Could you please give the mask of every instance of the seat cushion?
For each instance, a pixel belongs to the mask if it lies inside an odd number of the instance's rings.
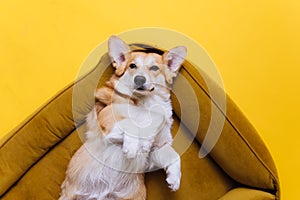
[[[220,168],[209,156],[199,160],[198,153],[200,147],[198,142],[194,141],[182,156],[182,180],[180,190],[176,192],[171,192],[165,180],[166,176],[164,171],[161,170],[147,173],[146,177],[147,195],[149,200],[168,199],[184,199],[191,200],[195,199],[208,200],[212,200],[217,199],[225,194],[237,184],[228,176]],[[23,175],[9,190],[1,199],[5,200],[20,199],[39,199],[44,200],[58,199],[61,190],[60,187],[65,176],[65,172],[69,161],[74,153],[82,144],[77,131],[73,131],[72,133],[63,139],[52,148],[50,149],[48,153],[41,157],[38,162],[27,170]],[[187,129],[180,127],[179,129],[179,123],[176,119],[175,121],[172,132],[178,134],[183,134],[187,136],[190,134]],[[85,123],[77,129],[81,131],[85,131]]]

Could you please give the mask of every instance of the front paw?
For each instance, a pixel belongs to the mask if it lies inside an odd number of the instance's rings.
[[[124,144],[122,150],[124,154],[127,158],[135,158],[137,155],[137,150],[134,148],[130,147],[126,145],[126,147]]]
[[[135,158],[137,155],[139,146],[139,142],[138,138],[130,136],[131,135],[125,134],[124,133],[123,141],[123,145],[122,150],[126,157],[129,158]]]
[[[147,141],[149,140],[141,140],[140,143],[139,149],[139,153],[146,153],[146,154],[150,152],[151,150],[153,141],[151,140]]]
[[[168,175],[166,180],[168,184],[168,187],[173,191],[177,191],[179,188],[180,187],[181,173],[180,173],[176,175],[172,174],[170,174]]]
[[[179,189],[180,185],[181,176],[180,165],[180,160],[177,160],[176,162],[172,164],[168,167],[167,168],[167,178],[166,180],[168,184],[170,189],[173,191],[177,191]]]

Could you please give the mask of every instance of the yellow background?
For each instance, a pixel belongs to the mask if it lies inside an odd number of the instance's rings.
[[[78,69],[89,53],[100,43],[107,39],[110,35],[135,28],[148,26],[163,27],[176,30],[193,38],[205,48],[215,62],[222,76],[227,91],[258,130],[273,156],[279,172],[282,191],[282,199],[289,200],[298,199],[300,172],[300,158],[299,153],[300,145],[299,110],[300,94],[300,4],[300,0],[204,1],[177,1],[172,0],[164,1],[102,1],[50,0],[36,1],[12,0],[2,1],[0,3],[0,92],[1,96],[0,105],[0,137],[10,130],[63,87],[75,79]]]

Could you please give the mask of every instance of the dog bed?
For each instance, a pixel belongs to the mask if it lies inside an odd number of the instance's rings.
[[[279,183],[275,165],[266,147],[256,131],[230,98],[226,95],[226,110],[222,110],[221,106],[211,96],[207,84],[207,80],[214,84],[198,67],[187,61],[183,65],[180,74],[193,88],[196,104],[192,106],[188,100],[180,102],[173,94],[172,98],[174,111],[174,122],[173,133],[182,136],[176,141],[177,146],[183,141],[190,141],[190,145],[185,149],[181,156],[182,162],[182,179],[180,189],[176,192],[171,192],[168,188],[165,179],[165,174],[162,170],[146,173],[147,199],[152,200],[164,199],[205,200],[235,200],[240,199],[247,200],[280,199]],[[61,190],[60,186],[64,179],[67,166],[70,159],[77,149],[81,146],[85,129],[85,115],[92,109],[94,102],[93,93],[95,85],[101,86],[113,73],[112,67],[105,68],[109,63],[108,55],[104,54],[97,65],[85,75],[75,82],[65,88],[16,128],[5,136],[0,143],[0,199],[4,200],[27,199],[43,199],[47,200],[58,199]],[[211,117],[215,112],[224,117],[224,123],[219,137],[214,146],[207,156],[200,158],[199,153],[200,146],[205,142],[207,130],[214,126],[214,121]],[[188,90],[181,85],[180,79],[176,80],[174,86],[174,94],[181,94],[186,98],[189,98]],[[196,121],[199,126],[193,133],[190,129]],[[223,92],[216,83],[213,89],[221,94]],[[131,45],[136,49],[144,49],[143,45]],[[200,116],[196,116],[195,109],[200,110]],[[186,112],[184,120],[182,111]],[[99,74],[101,74],[101,78],[99,82]]]

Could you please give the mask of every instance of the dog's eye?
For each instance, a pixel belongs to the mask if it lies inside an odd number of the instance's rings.
[[[133,69],[137,67],[134,63],[132,63],[128,66],[132,69]]]
[[[159,70],[159,67],[157,66],[152,66],[151,65],[150,70],[155,71]]]

